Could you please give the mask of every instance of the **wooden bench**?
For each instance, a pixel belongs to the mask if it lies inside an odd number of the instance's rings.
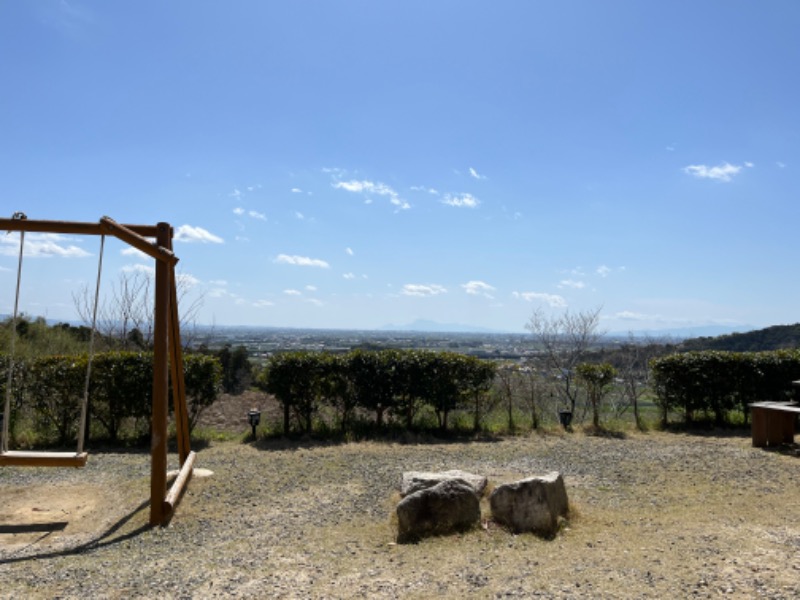
[[[752,446],[757,447],[774,447],[783,444],[794,444],[795,428],[797,416],[800,412],[800,405],[792,402],[781,402],[765,401],[750,404],[751,416]]]

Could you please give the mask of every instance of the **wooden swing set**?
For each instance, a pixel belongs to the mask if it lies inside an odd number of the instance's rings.
[[[83,467],[89,457],[83,448],[88,400],[88,388],[92,359],[104,241],[106,235],[111,235],[155,259],[154,330],[151,441],[151,472],[150,525],[164,525],[171,517],[192,474],[196,455],[191,449],[185,387],[174,267],[179,260],[172,251],[173,229],[167,222],[153,226],[120,224],[105,216],[98,223],[28,220],[23,213],[16,213],[12,219],[0,219],[0,231],[20,231],[20,247],[14,312],[12,324],[12,340],[0,450],[0,466],[45,467]],[[8,444],[15,330],[17,321],[24,238],[26,232],[101,236],[101,241],[87,372],[76,452],[9,451]],[[169,385],[171,377],[172,383],[177,445],[181,468],[171,487],[167,489],[168,424],[169,420]],[[152,244],[147,238],[156,238]]]

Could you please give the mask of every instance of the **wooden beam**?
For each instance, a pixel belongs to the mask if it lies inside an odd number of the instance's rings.
[[[163,502],[162,511],[163,519],[162,523],[167,521],[172,515],[174,510],[181,498],[184,490],[190,479],[193,473],[193,469],[196,456],[196,452],[190,452],[185,461]]]
[[[24,466],[28,467],[32,466],[45,467],[81,467],[85,466],[88,456],[86,452],[81,453],[69,452],[46,452],[24,451],[8,451],[0,454],[0,466]]]
[[[170,288],[169,337],[170,362],[176,435],[180,464],[183,465],[191,450],[188,409],[185,385],[184,364],[180,334],[180,328],[176,285],[174,269],[171,267],[171,274],[172,284]]]
[[[157,229],[156,244],[153,244],[132,230],[123,225],[117,223],[108,217],[102,217],[100,222],[104,229],[105,233],[111,234],[146,254],[157,260],[174,266],[179,260],[170,249],[172,235],[171,228],[165,237],[159,237],[160,230]],[[169,228],[168,224],[160,223],[159,226],[163,225]],[[170,242],[165,247],[162,242]]]
[[[108,232],[101,223],[42,220],[0,218],[0,231],[20,231],[42,233],[52,233],[68,235],[102,235]],[[124,227],[140,236],[147,238],[155,238],[157,234],[157,226],[147,225],[126,224]]]
[[[171,269],[165,262],[157,261],[155,267],[154,334],[154,349],[152,410],[151,425],[151,484],[150,525],[159,525],[164,521],[163,503],[166,493],[167,459],[169,361],[168,351],[168,340]],[[170,233],[168,224],[160,223],[156,244],[165,248],[170,246]]]

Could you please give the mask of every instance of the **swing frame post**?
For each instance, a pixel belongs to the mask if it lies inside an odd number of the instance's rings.
[[[154,226],[142,225],[123,225],[107,217],[102,217],[98,223],[17,219],[0,219],[0,230],[11,231],[84,235],[112,235],[155,259],[153,398],[151,429],[151,470],[150,525],[165,525],[171,517],[192,475],[196,454],[191,450],[181,342],[174,268],[178,260],[172,250],[173,229],[168,223],[161,222]],[[0,466],[84,466],[87,453],[78,454],[43,452],[4,452],[0,453]],[[181,468],[171,488],[167,489],[168,425],[169,419],[169,385],[171,378],[173,386],[173,398],[179,459]],[[147,238],[156,238],[152,244]]]

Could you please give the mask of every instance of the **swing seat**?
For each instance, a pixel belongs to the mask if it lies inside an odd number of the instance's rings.
[[[0,466],[28,466],[51,467],[81,467],[85,466],[89,454],[85,452],[47,452],[25,451],[7,451],[0,453]]]

